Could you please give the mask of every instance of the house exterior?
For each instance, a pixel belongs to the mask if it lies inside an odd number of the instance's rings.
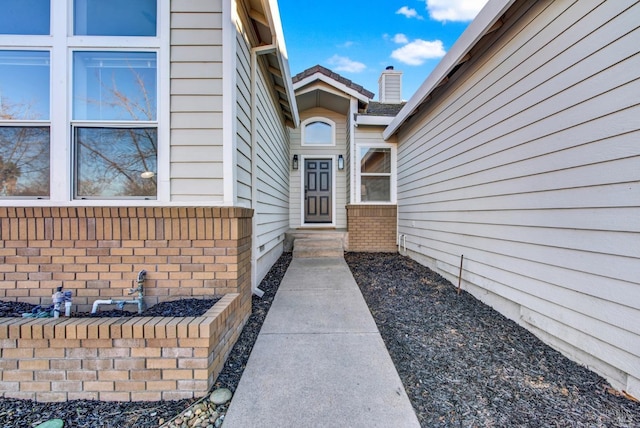
[[[186,297],[234,294],[228,328],[218,335],[219,322],[182,329],[158,324],[152,340],[141,347],[153,348],[181,337],[191,340],[198,331],[212,335],[204,340],[204,373],[187,368],[188,375],[173,372],[171,383],[142,394],[139,379],[127,378],[120,391],[98,381],[78,392],[76,383],[58,391],[30,390],[13,357],[39,354],[34,349],[3,353],[0,394],[57,401],[64,398],[145,399],[176,398],[207,392],[250,313],[252,292],[283,248],[284,233],[288,228],[289,130],[299,123],[276,0],[225,0],[57,1],[27,2],[12,0],[3,2],[0,31],[0,299],[48,305],[57,286],[73,293],[73,311],[90,311],[93,301],[126,298],[140,271],[147,270],[144,291],[146,305]],[[8,330],[3,347],[30,346],[31,328]],[[76,328],[70,324],[63,342],[101,355],[95,342],[81,344]],[[128,350],[117,350],[112,355],[130,355]],[[148,354],[166,352],[156,348]],[[104,361],[105,367],[119,363]],[[116,346],[114,341],[99,346]],[[2,378],[5,369],[13,372]]]
[[[396,145],[394,136],[386,141],[381,134],[403,105],[401,98],[401,73],[390,67],[380,75],[380,101],[373,101],[374,94],[351,81],[321,66],[315,66],[292,77],[301,123],[299,128],[290,130],[291,167],[289,198],[289,225],[292,230],[341,230],[347,232],[344,248],[353,251],[396,251]]]
[[[389,68],[381,74],[378,102],[370,91],[319,65],[291,78],[276,0],[144,0],[133,2],[74,1],[4,2],[0,29],[0,299],[49,304],[53,290],[60,285],[73,292],[74,310],[89,311],[94,300],[126,297],[140,270],[146,270],[145,297],[148,304],[190,296],[238,295],[229,306],[233,323],[220,340],[229,349],[250,314],[251,293],[260,294],[257,285],[284,249],[287,231],[329,229],[347,232],[345,249],[352,251],[397,251],[406,254],[456,283],[462,259],[462,287],[556,348],[607,378],[617,388],[640,397],[640,167],[640,127],[638,54],[640,5],[637,1],[491,0],[406,105],[400,98],[401,73]],[[195,370],[171,399],[208,390],[226,352],[207,338],[204,374]],[[3,376],[0,395],[60,400],[63,395],[23,390],[17,361],[40,353],[3,352],[1,370],[12,369],[13,380]],[[64,398],[122,399],[97,381],[95,391],[65,392]],[[60,332],[73,346],[83,330],[73,327]],[[155,345],[168,338],[169,326],[153,329]],[[45,329],[34,326],[20,342],[29,343]],[[128,392],[130,398],[159,399],[157,395]],[[14,331],[7,323],[0,323],[0,334]]]
[[[383,137],[397,141],[398,230],[401,251],[457,283],[462,262],[462,287],[564,354],[604,376],[616,388],[640,398],[640,122],[638,99],[640,92],[640,4],[636,1],[558,1],[548,2],[491,0],[385,131]]]
[[[63,239],[70,248],[97,246],[106,239],[116,248],[130,240],[132,248],[150,239],[176,239],[189,246],[188,240],[210,239],[238,240],[241,234],[255,243],[251,257],[254,286],[272,263],[271,251],[279,245],[288,226],[287,182],[289,172],[288,127],[295,127],[298,120],[277,6],[274,1],[163,1],[120,2],[117,7],[93,1],[39,3],[37,11],[18,1],[10,1],[0,27],[1,126],[3,176],[10,176],[12,167],[19,172],[3,180],[0,198],[3,247],[29,248],[37,240]],[[89,264],[71,256],[58,264],[46,256],[41,260],[20,260],[20,251],[5,250],[5,281],[1,297],[19,297],[38,302],[41,296],[27,293],[30,286],[49,289],[61,281],[103,281],[104,289],[109,289],[111,281],[127,281],[139,269],[147,269],[150,282],[172,281],[172,269],[156,272],[163,261],[130,250],[122,253],[136,258],[128,262],[113,254],[98,263],[128,265],[106,279],[85,269]],[[195,261],[186,259],[176,265],[192,286],[177,285],[176,290],[148,294],[154,301],[174,295],[195,295],[208,275],[184,274],[185,265]],[[229,230],[204,227],[220,216],[232,222]],[[24,263],[39,262],[38,278],[19,267]],[[235,276],[226,269],[218,288],[230,288],[223,281]],[[78,267],[74,274],[62,275],[68,262]],[[32,249],[23,252],[40,256],[43,252]],[[91,303],[79,295],[76,304]],[[78,251],[78,257],[88,257],[87,252]],[[20,83],[28,76],[31,86]],[[240,227],[245,218],[252,224]]]

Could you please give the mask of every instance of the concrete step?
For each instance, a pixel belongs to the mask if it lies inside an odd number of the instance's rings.
[[[293,244],[293,258],[300,258],[331,257],[344,257],[343,242],[341,238],[313,238],[296,238]]]

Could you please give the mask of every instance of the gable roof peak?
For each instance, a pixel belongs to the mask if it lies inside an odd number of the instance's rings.
[[[320,65],[315,65],[295,75],[292,79],[293,84],[316,74],[321,74],[334,80],[357,92],[370,100],[374,98],[374,93],[357,84],[352,81],[329,69]]]

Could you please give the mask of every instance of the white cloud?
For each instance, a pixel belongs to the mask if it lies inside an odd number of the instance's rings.
[[[335,55],[327,60],[328,64],[332,66],[335,71],[343,72],[360,73],[366,69],[366,65],[360,62],[351,60],[351,59],[337,55]]]
[[[400,14],[405,16],[405,17],[410,19],[411,18],[423,19],[423,17],[419,15],[417,11],[414,9],[407,6],[402,6],[398,11],[397,9],[396,14]]]
[[[352,41],[347,41],[340,45],[338,45],[338,47],[343,48],[349,48],[354,45],[354,42]]]
[[[489,0],[426,0],[426,7],[431,18],[438,21],[472,21],[478,13],[487,2]]]
[[[392,40],[396,43],[399,44],[407,44],[409,41],[406,35],[402,34],[403,33],[399,33],[395,35]]]
[[[407,65],[422,65],[426,60],[440,58],[444,56],[446,52],[445,52],[442,41],[438,40],[432,41],[428,41],[417,39],[392,52],[391,57]]]

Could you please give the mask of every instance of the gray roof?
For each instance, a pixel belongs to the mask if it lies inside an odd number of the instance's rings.
[[[372,116],[396,116],[404,106],[406,104],[405,102],[392,104],[393,103],[383,103],[371,101],[368,105],[365,112],[360,114]]]
[[[320,65],[316,65],[296,75],[292,79],[293,83],[296,83],[317,73],[320,73],[352,89],[366,97],[370,99],[374,98],[374,93],[365,89],[360,85],[356,84],[352,81]]]

